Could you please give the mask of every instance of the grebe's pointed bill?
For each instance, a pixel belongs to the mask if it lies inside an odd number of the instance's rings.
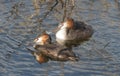
[[[44,45],[43,38],[42,37],[38,37],[36,38],[35,38],[33,42],[36,44]]]
[[[63,23],[60,23],[60,24],[52,31],[56,33],[56,32],[60,30],[63,25]]]

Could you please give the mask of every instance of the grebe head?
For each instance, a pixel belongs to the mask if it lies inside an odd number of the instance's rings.
[[[65,28],[71,29],[72,27],[73,29],[74,22],[75,21],[71,18],[67,18],[67,20],[62,23],[57,27],[62,29]]]
[[[34,39],[35,44],[40,45],[50,44],[51,43],[51,39],[50,35],[45,32],[44,33],[43,32],[41,36],[40,34],[37,38]]]
[[[67,38],[67,36],[69,29],[72,29],[74,24],[74,20],[71,18],[67,18],[67,20],[62,23],[58,26],[56,34],[56,38],[62,40],[66,40]]]

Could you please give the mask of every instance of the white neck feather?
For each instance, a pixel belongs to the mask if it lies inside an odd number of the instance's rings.
[[[66,40],[66,39],[67,31],[66,33],[67,29],[65,28],[61,28],[56,34],[56,38],[64,40]]]

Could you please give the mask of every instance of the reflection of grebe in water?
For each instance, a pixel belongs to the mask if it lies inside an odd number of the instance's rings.
[[[45,63],[49,61],[49,58],[46,56],[37,51],[34,51],[28,48],[28,49],[38,62],[41,64],[41,63]]]
[[[93,31],[92,27],[88,25],[83,22],[77,21],[75,21],[71,18],[67,18],[67,20],[62,23],[57,27],[56,32],[57,30],[56,35],[56,41],[61,44],[69,44],[67,45],[71,44],[74,45],[80,42],[86,41],[87,40],[92,36],[93,32]]]
[[[73,54],[72,50],[69,50],[71,49],[64,47],[66,46],[62,46],[56,43],[51,43],[51,39],[49,35],[46,33],[43,34],[37,37],[34,41],[35,43],[34,47],[36,51],[35,51],[33,55],[35,56],[37,61],[39,62],[42,61],[41,56],[42,54],[43,56],[43,60],[44,58],[45,60],[46,63],[48,60],[49,59],[57,61],[70,61],[68,60],[73,61],[77,61],[78,60],[78,56],[77,58],[74,53]],[[44,57],[45,57],[47,58],[45,59]]]

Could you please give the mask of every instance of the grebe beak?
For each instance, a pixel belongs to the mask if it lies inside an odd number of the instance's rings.
[[[55,33],[59,30],[60,30],[60,29],[63,25],[63,23],[60,23],[58,27],[53,30],[54,34]]]
[[[32,41],[35,42],[39,39],[37,38],[36,38]]]

